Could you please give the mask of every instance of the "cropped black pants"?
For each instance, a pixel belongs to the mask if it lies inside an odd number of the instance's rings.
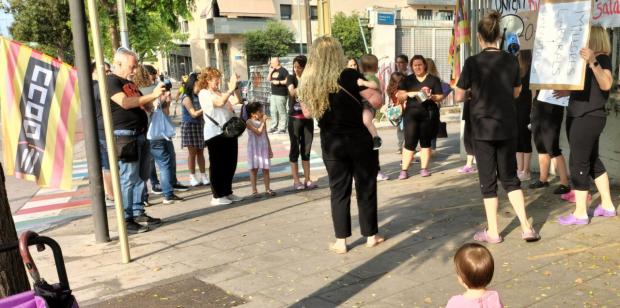
[[[521,188],[521,183],[517,176],[516,146],[517,144],[515,139],[496,141],[474,140],[474,148],[478,171],[481,191],[484,198],[490,198],[497,197],[497,179],[499,178],[504,189],[508,193]]]
[[[570,149],[569,167],[574,190],[586,191],[590,189],[590,179],[595,179],[606,172],[605,167],[599,157],[599,138],[606,124],[606,117],[586,116],[579,117],[567,117],[566,126]]]

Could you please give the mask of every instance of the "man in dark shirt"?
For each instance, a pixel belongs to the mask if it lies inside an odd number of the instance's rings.
[[[125,219],[128,233],[139,233],[149,231],[148,225],[156,225],[161,223],[160,219],[151,217],[145,214],[144,207],[145,197],[143,193],[146,181],[150,173],[150,153],[145,136],[148,126],[148,119],[145,108],[150,108],[153,101],[159,97],[165,90],[164,84],[159,84],[149,95],[142,95],[135,84],[131,81],[135,74],[138,65],[136,54],[129,50],[121,47],[114,56],[114,68],[112,74],[107,76],[107,89],[111,99],[110,103],[115,139],[118,144],[127,144],[120,149],[118,147],[120,180],[123,203],[125,211]]]
[[[273,57],[268,75],[268,79],[271,83],[270,111],[270,115],[272,120],[272,126],[269,132],[286,133],[288,122],[287,102],[288,96],[287,81],[289,73],[285,68],[281,66],[280,62],[278,57]]]

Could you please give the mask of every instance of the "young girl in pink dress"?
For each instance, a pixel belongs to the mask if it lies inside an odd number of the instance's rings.
[[[462,246],[457,252],[454,257],[454,261],[459,282],[466,290],[462,295],[453,296],[447,303],[446,308],[504,308],[497,291],[486,289],[487,285],[491,282],[494,271],[494,261],[492,255],[486,247],[476,243],[469,243]]]
[[[258,102],[251,102],[245,107],[248,115],[248,119],[246,123],[248,134],[247,154],[248,166],[250,170],[250,177],[252,188],[252,197],[259,197],[257,189],[257,179],[258,169],[262,169],[263,180],[265,187],[265,191],[268,196],[275,196],[276,192],[270,189],[270,177],[269,173],[270,165],[270,160],[273,156],[273,154],[267,132],[267,117],[264,113],[262,104]]]

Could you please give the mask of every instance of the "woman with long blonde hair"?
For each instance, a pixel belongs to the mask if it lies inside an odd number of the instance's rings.
[[[306,67],[300,81],[298,93],[305,116],[317,118],[321,131],[322,156],[327,170],[331,194],[331,209],[336,239],[335,243],[330,245],[330,250],[337,253],[347,253],[346,238],[351,236],[350,200],[352,189],[352,180],[355,178],[361,234],[367,238],[366,247],[373,247],[385,240],[378,234],[377,211],[377,193],[376,178],[378,171],[378,155],[373,149],[372,137],[364,125],[362,119],[363,106],[361,102],[364,97],[376,108],[381,106],[381,101],[370,95],[369,90],[358,86],[357,80],[364,77],[358,71],[345,67],[347,62],[340,44],[336,39],[329,37],[320,37],[313,42]]]
[[[592,217],[613,217],[617,215],[616,209],[611,198],[609,179],[605,167],[599,157],[599,140],[606,123],[606,115],[605,106],[613,83],[610,54],[611,48],[608,35],[605,29],[599,26],[592,26],[588,47],[581,49],[580,54],[583,60],[587,61],[584,90],[560,93],[566,95],[570,94],[569,104],[567,108],[566,127],[570,150],[569,167],[574,190],[562,196],[563,199],[572,199],[576,201],[576,207],[574,212],[557,220],[563,225],[584,225],[589,223],[589,216],[587,210],[587,201],[591,178],[601,196],[601,203],[592,212]]]

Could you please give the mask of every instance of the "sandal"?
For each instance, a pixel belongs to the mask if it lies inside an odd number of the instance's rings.
[[[329,245],[329,250],[338,254],[344,254],[348,251],[346,247],[344,249],[342,248],[336,248],[334,243],[333,243]]]
[[[492,238],[488,236],[486,228],[485,230],[481,230],[475,233],[474,238],[475,241],[484,242],[491,244],[497,244],[502,242],[503,238],[500,236],[497,238]]]
[[[306,189],[305,185],[301,183],[298,183],[293,185],[294,189],[295,190],[299,191],[304,190]]]
[[[265,194],[272,197],[276,196],[276,192],[270,189],[266,191]]]
[[[532,228],[530,232],[522,232],[522,239],[526,241],[527,242],[535,242],[541,239],[540,235]]]
[[[384,242],[385,240],[385,238],[381,236],[377,235],[375,235],[375,241],[371,244],[367,243],[366,246],[366,247],[371,248],[376,246]]]
[[[309,190],[311,190],[319,187],[315,184],[311,181],[307,181],[305,184],[305,188]]]
[[[252,193],[251,196],[252,198],[257,199],[261,197],[259,193],[256,191]]]

